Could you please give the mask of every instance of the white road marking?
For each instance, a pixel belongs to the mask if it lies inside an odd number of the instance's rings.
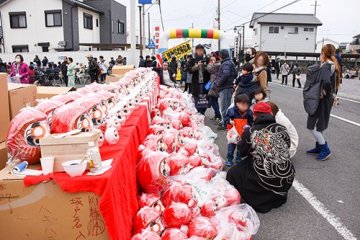
[[[330,114],[330,116],[339,120],[342,120],[343,121],[359,127],[360,127],[360,123],[359,123],[346,119],[333,114]]]
[[[309,203],[327,222],[331,224],[340,235],[346,240],[357,240],[357,239],[351,231],[347,228],[343,224],[340,219],[327,209],[325,205],[318,200],[305,186],[296,180],[295,181],[294,179],[293,186],[297,192],[305,198]]]
[[[290,88],[295,90],[302,91],[302,88],[293,87],[288,85],[283,85],[279,83],[275,82],[270,82],[273,84],[274,84],[284,87]],[[338,96],[339,99],[355,103],[360,103],[360,101],[344,97]]]
[[[352,102],[356,103],[360,103],[360,101],[359,101],[352,99],[347,98],[339,96],[338,97],[338,98],[343,100]]]

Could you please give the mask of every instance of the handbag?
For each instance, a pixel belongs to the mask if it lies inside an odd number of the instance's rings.
[[[195,97],[195,107],[198,109],[208,108],[209,107],[209,103],[208,96],[205,94],[199,94],[199,96],[197,97]]]
[[[211,81],[209,81],[205,84],[204,88],[207,92],[208,91],[211,89],[212,85]]]

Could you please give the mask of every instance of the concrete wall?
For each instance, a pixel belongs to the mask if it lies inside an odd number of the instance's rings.
[[[49,50],[51,50],[58,47],[58,42],[64,40],[64,36],[63,27],[45,27],[45,15],[44,11],[49,10],[62,10],[62,0],[33,0],[29,1],[19,0],[11,0],[0,8],[4,36],[5,52],[12,52],[12,45],[28,45],[30,52],[41,52],[42,48],[36,44],[40,42],[49,42],[50,44]],[[26,11],[27,28],[10,29],[10,21],[9,12],[21,12]],[[64,27],[64,18],[63,20],[63,25]],[[27,2],[31,4],[23,3]]]
[[[294,26],[280,25],[275,25],[261,25],[260,46],[260,50],[267,51],[285,51],[285,46],[287,52],[315,52],[316,42],[316,30],[317,30],[316,26],[308,26],[302,25],[296,26],[299,30],[298,34],[289,34],[290,28]],[[279,34],[269,34],[269,26],[279,26]],[[308,27],[314,28],[314,32],[305,32],[303,28]],[[283,26],[283,29],[280,28]]]
[[[100,21],[101,27],[100,32],[101,36],[100,39],[101,43],[111,43],[116,44],[127,43],[126,38],[126,7],[123,5],[113,0],[88,0],[83,2],[87,4],[94,7],[101,11],[105,14],[100,16]],[[117,32],[117,22],[119,21],[123,22],[125,26],[125,33],[121,34]]]
[[[43,52],[35,53],[22,53],[25,62],[28,63],[33,60],[35,55],[38,55],[41,61],[45,55],[49,60],[53,62],[57,62],[62,60],[64,56],[71,57],[73,58],[75,63],[77,62],[87,64],[86,55],[90,53],[95,57],[104,56],[105,60],[109,61],[111,57],[117,58],[118,55],[120,55],[127,58],[129,64],[130,60],[130,50],[128,51],[91,51],[93,52],[85,51],[80,51],[58,52],[53,52],[41,53]],[[16,53],[7,53],[5,54],[1,54],[1,58],[2,58],[4,62],[14,62]],[[142,55],[151,55],[151,51],[147,50]],[[140,51],[136,49],[136,56],[140,56]],[[136,64],[138,64],[138,59],[136,59]]]
[[[82,43],[100,43],[100,20],[99,14],[90,11],[80,7],[78,7],[78,16],[79,38],[79,42]],[[84,13],[86,13],[93,16],[93,29],[85,29],[84,26],[84,21],[83,17]],[[96,22],[97,18],[99,22],[99,26],[96,26]]]
[[[64,41],[66,41],[66,45],[65,48],[67,49],[78,50],[79,48],[79,23],[78,25],[79,20],[78,15],[78,11],[77,7],[74,7],[70,4],[64,1],[63,2],[63,14],[64,26],[68,27],[64,27]]]

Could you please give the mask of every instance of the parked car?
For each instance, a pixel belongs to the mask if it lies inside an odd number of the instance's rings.
[[[343,78],[347,79],[351,78],[351,79],[353,78],[357,78],[358,76],[358,72],[355,70],[346,70],[344,74],[343,72]]]

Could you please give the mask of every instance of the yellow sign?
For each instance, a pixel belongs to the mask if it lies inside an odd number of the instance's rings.
[[[171,57],[174,56],[175,56],[177,60],[191,53],[192,53],[192,49],[190,41],[187,41],[174,47],[165,51],[162,53],[163,57],[167,59],[169,61],[171,61]]]

